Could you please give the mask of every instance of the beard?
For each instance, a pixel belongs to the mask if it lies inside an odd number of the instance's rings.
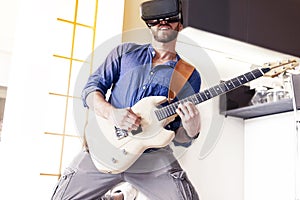
[[[159,42],[166,43],[170,42],[177,38],[179,30],[179,23],[178,26],[173,30],[174,29],[162,30],[159,28],[163,25],[158,26],[156,30],[151,29],[152,34],[155,40]],[[170,26],[169,26],[170,28],[172,27]]]

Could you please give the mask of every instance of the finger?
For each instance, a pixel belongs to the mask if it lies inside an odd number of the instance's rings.
[[[128,111],[127,116],[127,120],[128,122],[133,124],[137,126],[139,126],[141,121],[141,117],[137,115],[129,108]]]
[[[185,117],[184,116],[184,114],[182,113],[180,108],[178,108],[177,107],[176,112],[179,116],[181,118]]]
[[[126,125],[128,128],[135,129],[136,130],[140,125],[140,120],[135,120],[128,118],[126,120]]]
[[[198,115],[198,110],[195,105],[191,102],[186,102],[185,105],[186,109],[187,109],[190,116],[193,117],[197,115]]]
[[[181,104],[178,105],[180,106],[178,106],[181,111],[183,114],[184,115],[188,115],[189,113],[189,109],[188,111],[187,104],[185,103]]]
[[[141,119],[142,118],[134,114],[128,113],[127,116],[127,118],[130,122],[135,123],[139,122]]]
[[[182,120],[184,118],[185,114],[183,111],[183,105],[181,104],[179,104],[177,110],[176,108],[176,112],[180,117]]]
[[[139,127],[137,126],[136,125],[126,121],[123,121],[119,126],[119,128],[123,129],[128,131],[135,130]]]

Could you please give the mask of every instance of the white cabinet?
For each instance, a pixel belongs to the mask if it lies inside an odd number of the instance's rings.
[[[299,160],[299,155],[297,155],[297,142],[296,119],[299,119],[299,110],[296,116],[294,112],[289,112],[261,117],[245,120],[245,138],[244,171],[245,175],[244,184],[244,192],[245,196],[244,200],[295,200],[297,195],[296,192],[297,187],[300,187],[296,179],[297,172],[299,175],[299,165],[296,164],[297,156]]]

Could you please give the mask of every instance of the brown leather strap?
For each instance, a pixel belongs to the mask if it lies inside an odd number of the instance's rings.
[[[175,67],[171,78],[168,95],[168,101],[170,102],[175,98],[182,88],[189,78],[193,72],[195,68],[193,66],[181,59],[177,62],[177,63]]]

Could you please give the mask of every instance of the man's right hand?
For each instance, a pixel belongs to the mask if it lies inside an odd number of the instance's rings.
[[[116,108],[106,101],[104,97],[99,91],[95,91],[95,92],[90,93],[87,98],[87,102],[90,109],[92,109],[95,113],[97,115],[110,121],[118,128],[129,131],[133,130],[137,130],[140,125],[141,121],[141,117],[137,115],[129,108],[120,109]]]
[[[122,109],[112,108],[109,116],[109,120],[117,127],[128,131],[137,130],[140,125],[141,121],[141,117],[137,115],[129,108]]]

